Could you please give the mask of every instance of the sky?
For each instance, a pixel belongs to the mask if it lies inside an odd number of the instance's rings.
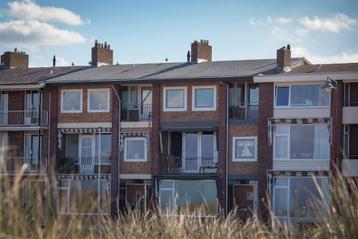
[[[29,54],[30,67],[52,66],[52,55],[56,55],[58,66],[71,65],[88,65],[91,57],[91,48],[96,40],[110,44],[114,52],[114,63],[125,64],[151,63],[164,62],[167,57],[169,62],[186,62],[186,54],[194,40],[207,39],[213,48],[213,61],[275,58],[277,49],[290,43],[294,58],[303,56],[313,63],[329,63],[358,62],[358,0],[352,0],[241,0],[227,0],[223,1],[199,0],[110,0],[103,1],[83,0],[22,0],[10,1],[0,0],[0,53],[16,48]]]

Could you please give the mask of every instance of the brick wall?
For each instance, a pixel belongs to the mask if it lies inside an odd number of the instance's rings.
[[[80,85],[82,86],[77,85],[77,86],[59,86],[58,100],[59,104],[58,105],[58,122],[61,123],[85,122],[112,122],[112,118],[113,106],[112,108],[113,101],[112,97],[115,97],[112,90],[111,85]],[[61,113],[61,91],[65,89],[82,89],[83,93],[83,102],[82,113]],[[109,89],[110,93],[110,101],[109,112],[100,112],[96,113],[92,112],[88,112],[88,89],[98,89],[103,88]]]
[[[56,162],[57,150],[57,133],[58,113],[59,106],[58,102],[59,98],[58,89],[57,87],[51,87],[49,88],[50,100],[50,107],[49,118],[50,122],[49,126],[50,138],[50,143],[49,148],[50,146],[50,152],[48,164],[48,167],[51,173],[55,171]]]
[[[332,90],[331,97],[331,104],[332,126],[332,137],[331,142],[333,142],[333,144],[331,144],[331,170],[335,170],[336,166],[340,169],[340,164],[342,159],[343,139],[342,140],[343,134],[342,118],[343,98],[343,83],[342,81],[338,81],[337,88],[338,89]]]
[[[158,174],[159,165],[158,164],[158,160],[160,153],[160,147],[159,134],[160,122],[161,112],[160,114],[161,96],[161,88],[160,84],[157,83],[152,85],[152,118],[151,139],[151,143],[150,141],[151,147],[151,157],[152,163],[151,167],[152,177],[152,198],[154,198],[155,188],[154,180],[154,176]]]
[[[272,147],[269,143],[268,136],[268,118],[271,118],[273,115],[273,83],[260,83],[259,98],[260,103],[259,108],[258,131],[258,176],[258,196],[260,204],[259,212],[262,212],[262,217],[267,217],[265,209],[267,204],[266,198],[267,186],[267,170],[272,169]]]
[[[113,107],[110,107],[112,114],[112,139],[111,144],[112,142],[111,157],[111,215],[113,216],[117,215],[117,200],[119,191],[118,190],[118,186],[119,156],[119,141],[118,143],[119,135],[119,100],[115,94],[114,90],[112,88],[111,90],[111,106]],[[113,84],[113,87],[117,92],[118,95],[120,95],[121,89],[119,86],[114,86]]]

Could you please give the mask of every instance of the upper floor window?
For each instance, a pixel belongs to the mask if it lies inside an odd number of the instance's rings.
[[[72,89],[70,90],[62,90],[61,95],[61,112],[64,113],[77,113],[82,112],[82,90],[78,89]]]
[[[109,89],[91,89],[89,90],[88,91],[88,112],[109,112]]]
[[[136,162],[141,161],[146,161],[147,159],[146,140],[146,138],[142,137],[129,137],[125,138],[124,158],[125,161],[132,161]]]
[[[256,161],[257,159],[257,137],[234,137],[233,140],[233,161]]]
[[[279,160],[308,160],[317,159],[328,160],[329,158],[330,147],[329,142],[329,132],[328,125],[306,125],[302,124],[300,125],[279,125],[275,126],[274,133],[274,159]]]
[[[258,114],[259,104],[259,88],[258,84],[251,83],[245,82],[233,82],[229,84],[229,94],[228,98],[229,110],[229,115],[230,119],[240,119],[257,118]]]
[[[195,86],[194,88],[193,86],[192,99],[192,110],[195,111],[211,111],[216,110],[216,87],[214,86]]]
[[[163,111],[186,111],[187,109],[187,88],[185,87],[165,87],[163,91],[164,98],[163,107]]]
[[[307,84],[303,85],[277,86],[275,88],[275,107],[312,107],[329,106],[330,100],[330,95],[322,88],[320,84]]]

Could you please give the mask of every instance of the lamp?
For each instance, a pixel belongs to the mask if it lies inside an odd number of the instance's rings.
[[[337,87],[337,82],[331,78],[329,77],[327,77],[325,81],[324,85],[321,86],[321,88],[325,90],[328,94],[329,93],[333,90],[331,89],[336,89]]]

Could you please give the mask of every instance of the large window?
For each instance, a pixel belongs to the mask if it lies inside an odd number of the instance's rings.
[[[146,140],[146,138],[142,137],[128,137],[126,138],[125,139],[125,143],[124,156],[125,154],[124,160],[127,161],[132,161],[136,162],[137,161],[146,161],[147,159]]]
[[[77,113],[82,112],[82,90],[63,90],[61,93],[61,112],[64,113]]]
[[[109,90],[107,89],[92,89],[88,90],[88,112],[109,112]]]
[[[233,161],[256,161],[257,159],[257,138],[255,137],[234,137],[233,140]]]
[[[305,160],[309,159],[328,160],[330,151],[329,147],[329,132],[328,125],[306,125],[303,124],[299,125],[279,125],[275,126],[274,131],[274,159],[279,160]]]
[[[275,88],[275,103],[276,107],[316,107],[329,106],[330,100],[330,95],[322,88],[320,84],[306,84],[304,85],[277,86]]]
[[[192,99],[192,110],[195,111],[209,111],[216,110],[216,87],[214,86],[195,86],[194,88],[193,86]]]
[[[185,87],[165,87],[163,91],[164,98],[163,107],[163,111],[186,111],[187,107],[187,88]]]
[[[218,208],[217,189],[215,180],[161,180],[159,183],[159,202],[162,213],[168,211],[177,214],[185,214],[193,212],[197,210],[209,216],[215,216],[218,212]]]
[[[315,219],[324,217],[325,203],[329,201],[329,197],[330,193],[329,188],[329,179],[326,177],[315,178],[307,177],[275,177],[273,180],[273,209],[275,216],[279,219]],[[323,195],[321,197],[319,191],[320,189]]]

